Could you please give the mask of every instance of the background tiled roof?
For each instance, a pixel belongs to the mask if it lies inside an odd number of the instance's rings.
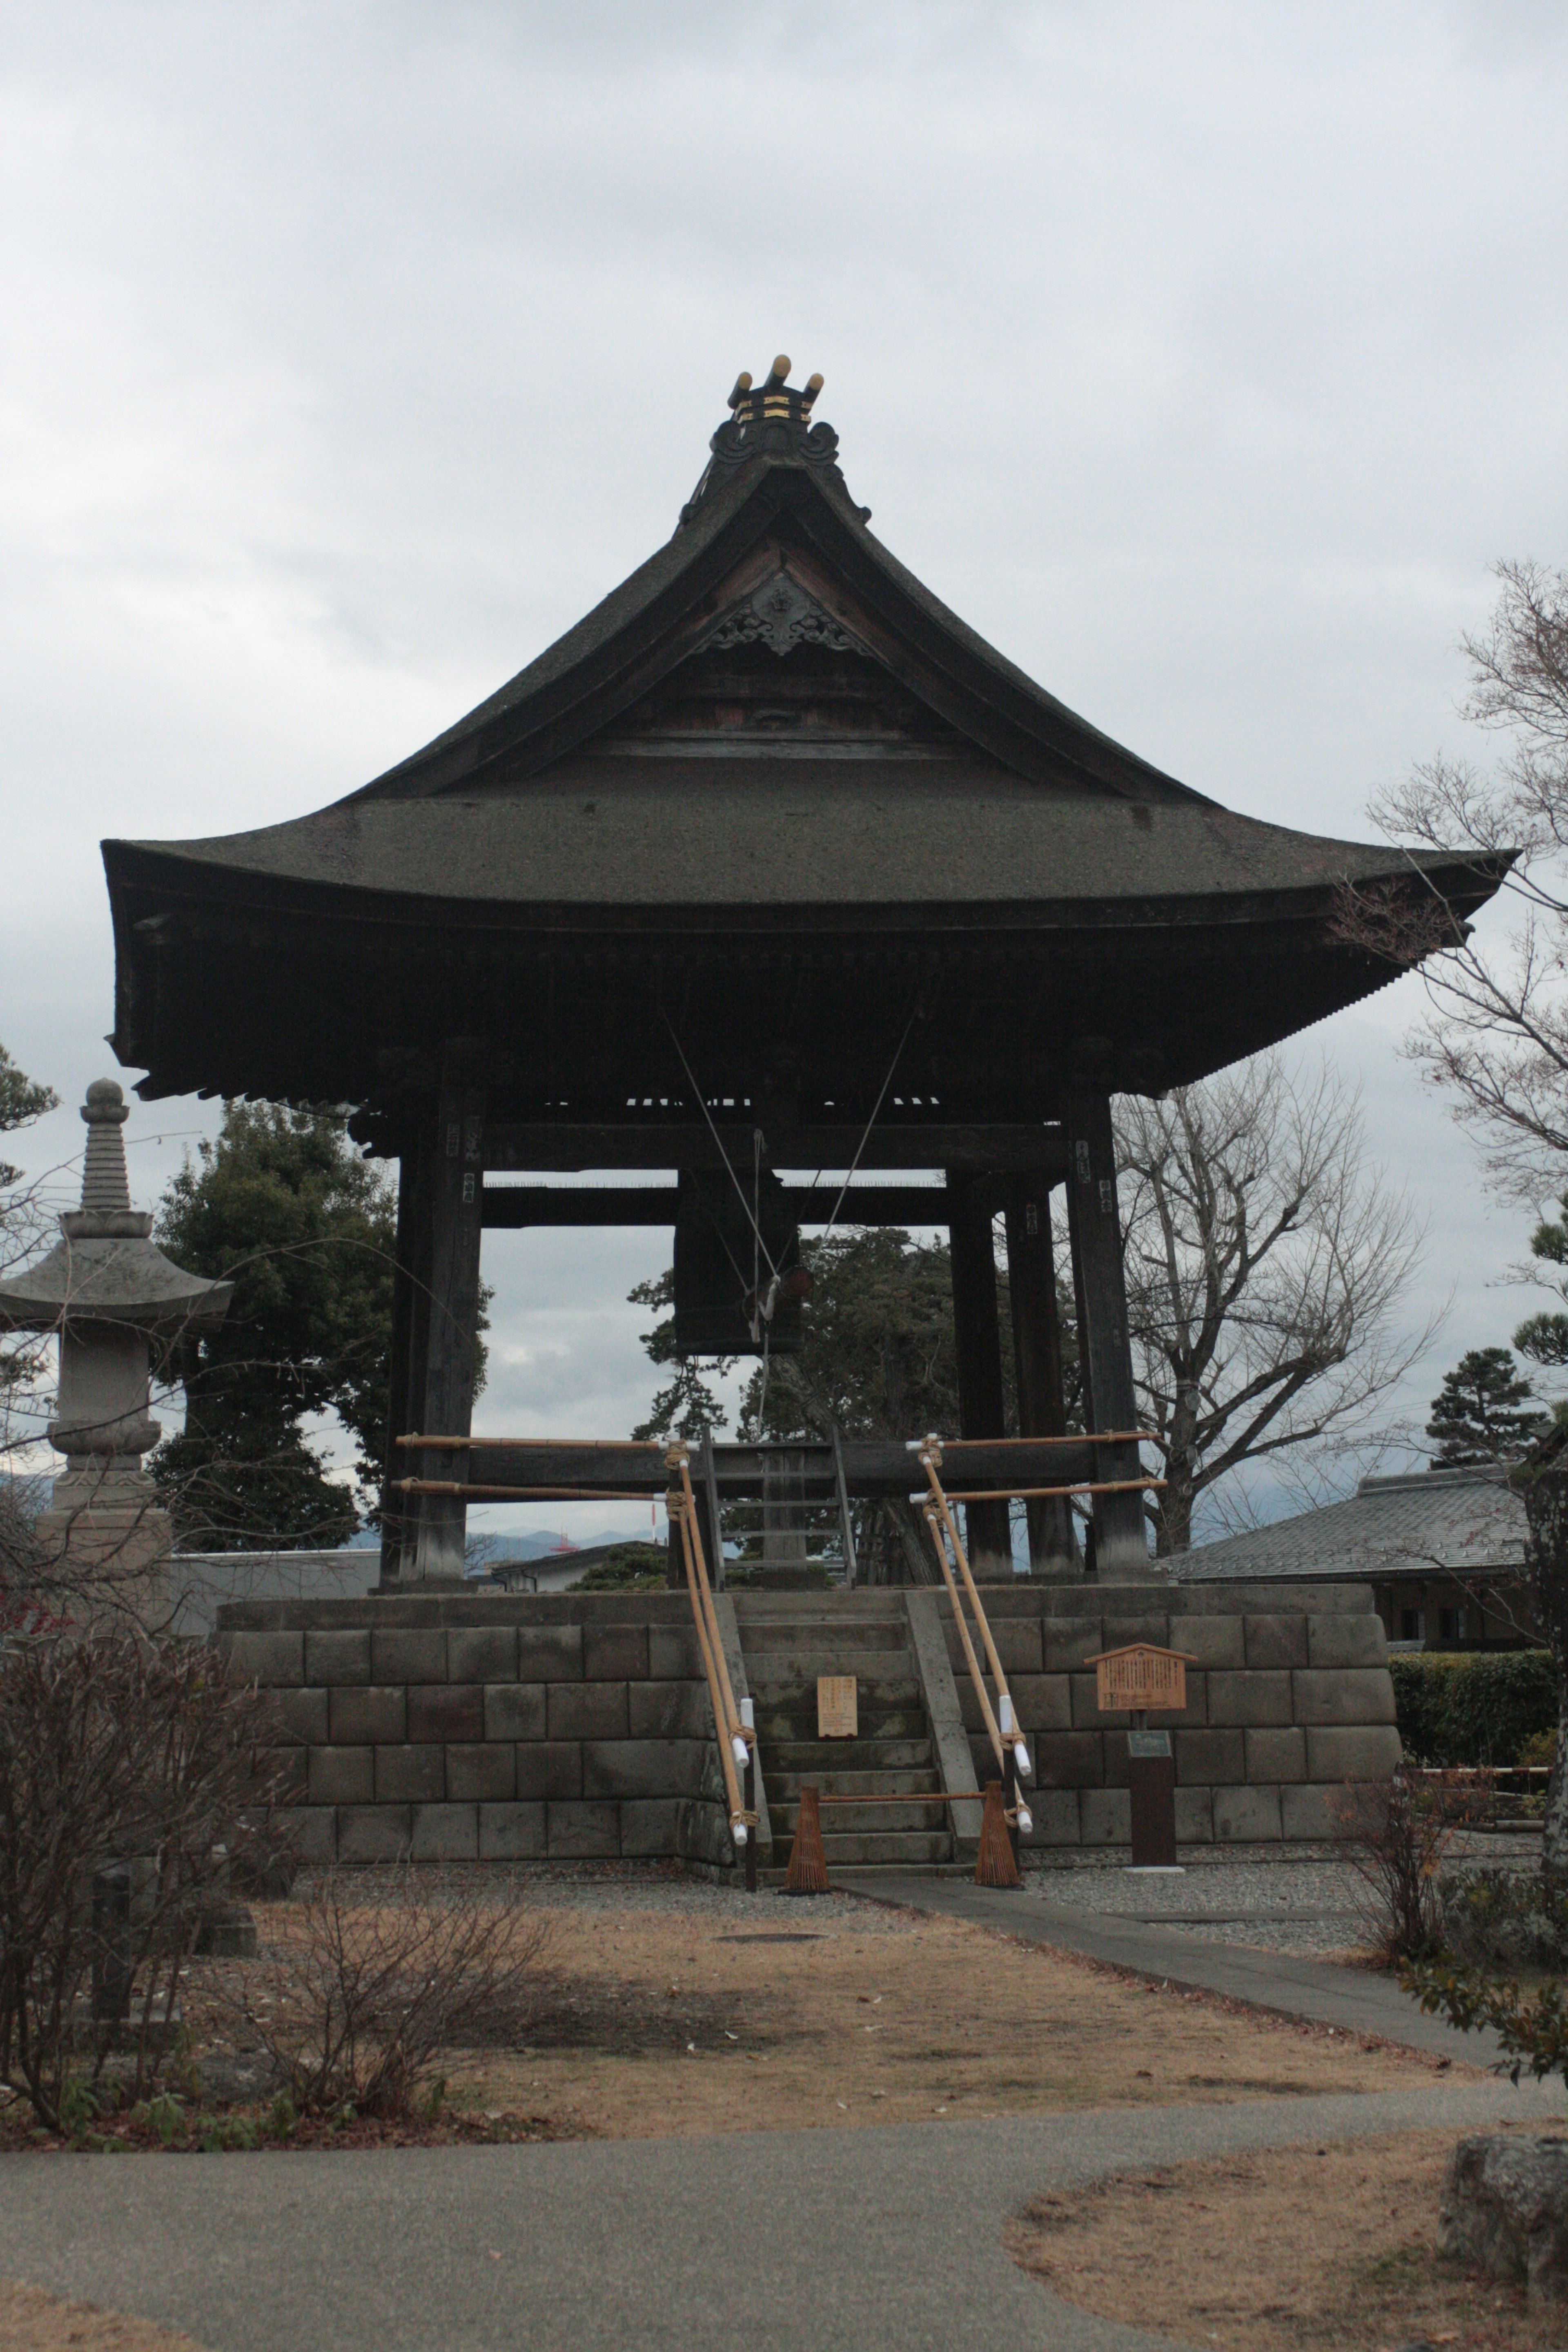
[[[1178,1580],[1363,1578],[1521,1570],[1526,1526],[1523,1506],[1495,1470],[1447,1470],[1364,1480],[1352,1498],[1193,1549],[1170,1562]]]

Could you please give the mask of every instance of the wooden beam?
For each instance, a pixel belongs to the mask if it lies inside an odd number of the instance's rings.
[[[405,1474],[407,1465],[400,1462],[395,1440],[423,1417],[429,1329],[429,1289],[433,1235],[431,1182],[434,1129],[433,1111],[412,1126],[400,1158],[388,1409],[382,1500],[381,1582],[395,1583],[403,1574],[405,1546],[412,1574],[416,1527],[407,1519],[403,1500],[389,1491],[390,1482]]]
[[[1061,1436],[1067,1426],[1057,1297],[1048,1175],[1014,1175],[1007,1186],[1005,1214],[1020,1436]],[[1082,1574],[1070,1504],[1039,1497],[1027,1505],[1031,1569],[1036,1576],[1070,1576]]]
[[[863,1126],[847,1124],[764,1125],[768,1162],[773,1168],[849,1168],[857,1159],[866,1170],[958,1168],[968,1174],[1049,1166],[1060,1182],[1068,1166],[1063,1129],[1029,1123],[989,1126],[921,1124],[879,1122],[867,1136]],[[721,1165],[720,1150],[705,1123],[677,1110],[607,1123],[493,1122],[487,1136],[486,1166],[494,1171],[574,1171],[594,1169],[685,1169]],[[752,1164],[753,1127],[727,1111],[717,1122],[725,1152],[736,1168]]]
[[[483,1187],[481,1221],[486,1229],[546,1227],[674,1226],[679,1192],[674,1186],[556,1186],[492,1182]],[[847,1193],[838,1218],[842,1225],[940,1227],[949,1223],[950,1197],[946,1186],[857,1185]],[[838,1200],[838,1186],[785,1186],[784,1199],[795,1223],[826,1226]]]
[[[965,1439],[1005,1438],[1005,1428],[996,1278],[989,1196],[980,1184],[967,1181],[961,1171],[949,1169],[948,1188],[953,1202],[950,1223],[954,1338],[962,1433]],[[1010,1581],[1014,1574],[1007,1505],[971,1504],[966,1512],[966,1538],[970,1565],[976,1580]]]
[[[1091,1430],[1130,1430],[1138,1427],[1126,1301],[1122,1244],[1117,1204],[1115,1156],[1109,1096],[1078,1097],[1068,1106],[1072,1166],[1068,1189],[1087,1417]],[[1144,1580],[1153,1578],[1142,1496],[1129,1491],[1098,1496],[1093,1518],[1096,1575],[1101,1581]],[[1138,1446],[1102,1449],[1101,1474],[1108,1479],[1132,1481],[1139,1472]]]

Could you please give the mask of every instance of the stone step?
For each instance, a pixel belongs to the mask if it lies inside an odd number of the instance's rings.
[[[776,1744],[820,1746],[825,1752],[842,1751],[846,1742],[816,1740],[816,1714],[814,1696],[810,1709],[757,1706],[756,1726],[765,1754]],[[858,1710],[858,1743],[925,1739],[929,1734],[923,1706],[902,1708]]]
[[[858,1706],[903,1706],[921,1703],[921,1684],[912,1660],[899,1652],[854,1652],[833,1656],[818,1654],[746,1654],[747,1682],[753,1696],[775,1705],[789,1697],[816,1701],[817,1681],[822,1676],[852,1675],[858,1681]]]
[[[947,1808],[938,1800],[923,1801],[912,1801],[907,1804],[857,1807],[834,1805],[820,1815],[825,1841],[832,1836],[855,1835],[876,1836],[914,1831],[939,1832],[947,1828]],[[798,1818],[798,1805],[787,1802],[775,1808],[770,1794],[770,1812],[775,1839],[794,1836]]]
[[[952,1860],[952,1840],[950,1832],[910,1831],[847,1834],[824,1832],[824,1856],[829,1869],[878,1864],[916,1865]]]
[[[764,1759],[764,1781],[771,1808],[779,1803],[795,1803],[803,1785],[816,1786],[824,1795],[924,1795],[938,1787],[934,1768],[931,1763],[901,1769],[870,1767],[847,1769],[816,1769],[776,1770],[770,1769],[770,1759]]]
[[[837,1657],[847,1635],[857,1654],[868,1652],[909,1651],[908,1622],[901,1616],[881,1620],[858,1616],[850,1624],[837,1625],[828,1620],[761,1619],[748,1617],[743,1626],[742,1645],[749,1667],[753,1657],[781,1652],[795,1654],[802,1651]]]
[[[858,1770],[931,1772],[934,1768],[930,1738],[893,1738],[871,1741],[861,1739],[850,1745],[855,1762],[847,1764],[844,1742],[819,1742],[810,1738],[762,1741],[764,1785],[774,1771],[784,1776],[838,1776]]]

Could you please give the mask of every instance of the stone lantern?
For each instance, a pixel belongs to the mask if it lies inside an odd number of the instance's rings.
[[[165,1562],[173,1548],[170,1522],[141,1463],[162,1432],[150,1412],[151,1344],[222,1320],[234,1286],[190,1276],[173,1264],[152,1242],[153,1216],[131,1207],[121,1128],[130,1115],[119,1083],[101,1078],[89,1086],[81,1116],[88,1127],[81,1206],[60,1216],[61,1238],[46,1258],[0,1287],[0,1330],[53,1330],[58,1334],[59,1369],[57,1412],[47,1435],[68,1463],[36,1531],[68,1586],[79,1578],[156,1624],[167,1614]]]

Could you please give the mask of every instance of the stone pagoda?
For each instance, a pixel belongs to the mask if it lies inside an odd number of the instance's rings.
[[[90,1590],[96,1601],[131,1609],[154,1628],[167,1616],[166,1561],[173,1548],[172,1528],[141,1460],[162,1433],[150,1412],[151,1351],[194,1328],[221,1321],[234,1286],[190,1276],[171,1262],[152,1241],[153,1216],[132,1208],[121,1129],[129,1115],[121,1085],[106,1077],[89,1085],[81,1116],[89,1128],[80,1207],[60,1216],[61,1239],[36,1266],[0,1286],[0,1329],[57,1331],[59,1344],[58,1403],[47,1435],[68,1463],[36,1530],[65,1588]]]

